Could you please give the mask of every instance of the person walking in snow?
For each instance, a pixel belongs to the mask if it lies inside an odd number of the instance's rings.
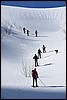
[[[43,48],[43,53],[46,53],[45,47],[46,48],[43,44],[42,50]]]
[[[32,58],[35,60],[35,67],[38,66],[38,59],[39,59],[37,55],[35,54],[36,55]]]
[[[27,30],[27,36],[29,36],[29,32],[31,31]]]
[[[36,29],[35,34],[37,38],[37,33],[38,33]]]
[[[25,35],[25,33],[26,28],[25,27],[23,29]]]
[[[41,57],[41,53],[42,53],[40,49],[38,49],[38,57],[42,58]]]
[[[36,83],[36,87],[38,87],[37,83],[38,73],[36,70],[36,69],[35,67],[33,71],[32,69],[32,73],[33,81],[33,87],[35,87],[34,84],[34,80]]]

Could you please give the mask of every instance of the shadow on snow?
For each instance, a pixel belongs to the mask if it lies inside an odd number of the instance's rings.
[[[49,37],[47,36],[36,36],[39,37]],[[29,36],[32,37],[37,37],[35,36]]]
[[[66,97],[66,91],[61,91],[56,89],[55,91],[51,90],[50,91],[50,87],[49,90],[45,90],[45,88],[42,89],[45,91],[43,91],[39,88],[40,89],[36,88],[35,89],[33,88],[29,89],[28,87],[28,89],[22,88],[23,89],[19,89],[15,88],[17,89],[13,88],[14,89],[10,88],[1,88],[1,99],[65,99]],[[37,89],[37,90],[36,91],[36,89]]]
[[[13,35],[15,38],[27,40],[32,41],[41,41],[39,40],[35,40],[23,38]]]
[[[44,66],[53,65],[55,63],[47,63],[49,64],[39,65],[39,67]]]
[[[40,87],[57,87],[55,88],[62,87],[67,87],[65,86],[37,86]]]

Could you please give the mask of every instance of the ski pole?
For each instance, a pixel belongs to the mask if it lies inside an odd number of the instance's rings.
[[[40,77],[39,80],[44,84],[42,85],[47,86],[41,81]]]

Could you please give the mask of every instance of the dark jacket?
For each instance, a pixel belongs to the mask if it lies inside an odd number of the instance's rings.
[[[39,59],[37,55],[35,54],[36,55],[32,58],[35,59],[37,62],[37,59]]]
[[[38,74],[36,70],[34,70],[36,69],[32,70],[32,77],[37,78],[38,78]]]
[[[43,45],[42,49],[43,48],[44,51],[46,47]]]
[[[42,53],[40,49],[38,49],[38,54]]]

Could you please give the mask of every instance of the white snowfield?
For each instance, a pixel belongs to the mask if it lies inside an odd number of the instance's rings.
[[[65,99],[66,97],[66,7],[48,8],[27,8],[19,7],[7,6],[1,5],[1,98],[8,99],[51,99]],[[32,79],[31,72],[32,74],[32,69],[34,69],[35,65],[33,57],[37,52],[39,48],[40,48],[42,52],[41,55],[41,59],[38,59],[39,66],[37,67],[36,68],[38,72],[39,77],[41,80],[41,82],[38,78],[38,87],[35,88],[31,87],[32,83]],[[23,28],[24,27],[29,30],[30,30],[30,33],[28,37],[26,32],[24,35]],[[47,46],[46,47],[46,53],[43,53],[42,48],[43,45]],[[36,38],[35,34],[35,30],[39,31],[38,32],[38,36]],[[55,50],[58,50],[58,53],[56,54]],[[45,84],[46,86],[43,85]]]

